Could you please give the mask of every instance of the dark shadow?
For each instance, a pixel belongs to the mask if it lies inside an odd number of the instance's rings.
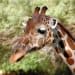
[[[41,70],[35,69],[37,70],[33,70],[31,69],[26,72],[22,69],[17,70],[19,71],[12,71],[9,73],[4,75],[51,75],[47,72],[45,72]]]
[[[54,73],[54,74],[51,73],[43,70],[41,69],[37,69],[33,70],[31,69],[26,72],[22,69],[20,69],[16,71],[12,70],[14,71],[10,71],[10,73],[3,74],[6,75],[72,75],[72,74],[68,67],[67,67],[63,69],[62,70],[59,66],[59,68],[57,68],[55,72]]]
[[[67,67],[63,68],[65,69],[57,68],[55,74],[56,75],[73,75],[69,68]]]

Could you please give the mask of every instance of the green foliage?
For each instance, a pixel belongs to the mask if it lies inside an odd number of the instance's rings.
[[[74,24],[75,22],[75,0],[40,0],[42,1],[38,0],[31,0],[33,1],[29,0],[0,0],[0,31],[1,29],[0,33],[1,31],[5,31],[11,28],[11,27],[15,29],[15,27],[19,26],[22,27],[22,22],[24,17],[27,16],[31,16],[35,7],[38,6],[42,7],[43,6],[47,6],[48,8],[47,14],[51,16],[53,16],[59,18],[61,21],[62,19],[62,22],[70,24]]]
[[[0,58],[1,60],[0,65],[1,63],[0,67],[0,71],[1,70],[8,72],[13,71],[11,70],[16,70],[16,71],[20,69],[22,69],[27,72],[27,71],[31,69],[31,70],[35,70],[36,69],[41,70],[45,72],[47,72],[51,74],[53,74],[55,70],[55,68],[50,60],[51,59],[47,56],[44,55],[46,54],[41,54],[37,51],[38,52],[34,52],[30,53],[24,57],[21,61],[18,62],[13,64],[9,63],[8,59],[9,61],[9,57],[11,53],[9,50],[10,50],[10,46],[9,49],[6,45],[6,47],[0,46],[1,51],[0,55],[1,57]],[[5,51],[4,52],[4,50],[5,50]],[[4,54],[4,55],[3,56],[3,54]],[[49,65],[50,65],[50,66],[49,67]]]
[[[7,72],[16,71],[17,72],[19,70],[24,70],[25,72],[29,72],[30,70],[34,72],[35,74],[35,72],[44,73],[44,75],[47,75],[45,74],[50,75],[60,75],[62,72],[62,75],[64,75],[68,74],[69,75],[70,72],[66,66],[67,65],[63,65],[65,64],[60,61],[59,63],[59,59],[58,61],[58,66],[60,64],[60,66],[58,67],[54,66],[54,64],[52,62],[50,57],[48,56],[50,55],[45,55],[44,53],[40,54],[39,51],[33,52],[28,54],[20,61],[13,64],[9,63],[9,57],[11,54],[10,48],[11,50],[10,46],[4,46],[0,45],[0,61],[1,59],[0,64],[0,70]]]

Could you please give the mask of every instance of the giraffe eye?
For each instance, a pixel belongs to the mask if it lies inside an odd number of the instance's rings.
[[[46,29],[44,28],[39,28],[38,31],[38,33],[43,34],[47,33],[46,32]]]

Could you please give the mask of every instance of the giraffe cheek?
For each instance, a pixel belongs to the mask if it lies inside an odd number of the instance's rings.
[[[44,42],[42,38],[40,40],[39,38],[38,44],[39,46],[43,45]]]
[[[67,60],[67,62],[69,65],[73,65],[74,63],[74,59],[70,58],[65,59]]]

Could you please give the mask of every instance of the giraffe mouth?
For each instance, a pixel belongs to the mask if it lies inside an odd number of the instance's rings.
[[[22,50],[23,51],[20,51],[16,53],[14,53],[10,56],[9,61],[10,63],[14,63],[19,61],[23,58],[26,53],[26,52]]]
[[[37,46],[28,48],[26,45],[26,47],[23,51],[23,49],[21,50],[17,50],[19,51],[15,52],[12,54],[11,55],[9,58],[9,62],[11,63],[15,63],[21,60],[26,54],[40,49],[41,48]]]
[[[17,49],[17,51],[12,54],[11,55],[9,58],[9,62],[11,63],[15,63],[19,61],[28,53],[39,50],[49,43],[50,39],[46,42],[42,42],[40,45],[39,43],[37,44],[33,43],[35,44],[33,46],[28,43],[29,44],[25,45],[25,48],[21,47]]]

